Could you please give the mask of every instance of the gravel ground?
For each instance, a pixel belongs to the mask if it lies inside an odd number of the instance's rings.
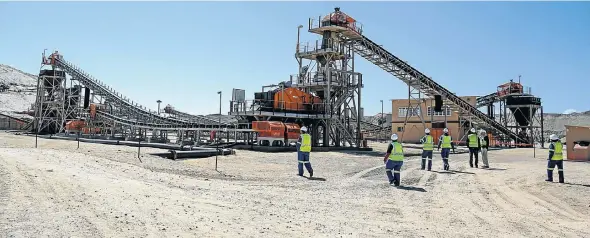
[[[295,237],[590,237],[590,208],[587,201],[590,196],[590,163],[565,162],[567,184],[545,183],[546,150],[536,150],[536,160],[531,149],[516,149],[490,152],[491,170],[467,168],[467,154],[452,154],[450,174],[440,171],[441,162],[437,154],[433,172],[419,171],[419,158],[408,157],[401,174],[403,187],[393,188],[387,184],[382,159],[385,144],[374,144],[377,153],[313,153],[311,160],[317,177],[313,180],[296,176],[296,153],[268,154],[239,150],[235,155],[218,158],[219,173],[214,170],[215,158],[173,161],[149,155],[162,150],[143,148],[141,162],[136,157],[138,148],[84,143],[76,150],[76,142],[56,140],[39,139],[39,148],[34,148],[34,138],[0,132],[0,237]]]

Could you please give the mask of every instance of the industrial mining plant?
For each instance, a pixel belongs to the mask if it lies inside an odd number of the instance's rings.
[[[362,73],[355,68],[355,60],[365,59],[405,83],[408,88],[408,108],[410,112],[422,107],[427,99],[432,99],[435,112],[449,109],[458,114],[461,120],[462,131],[473,127],[485,130],[504,146],[543,143],[542,110],[540,98],[534,96],[518,82],[510,82],[501,86],[493,93],[478,98],[475,104],[466,101],[373,41],[366,35],[361,24],[337,8],[330,14],[309,19],[306,31],[320,36],[315,42],[299,43],[302,25],[298,27],[297,44],[294,50],[299,72],[290,76],[290,81],[272,82],[261,87],[261,91],[248,93],[240,89],[233,89],[228,115],[193,115],[176,110],[168,104],[163,111],[154,111],[131,100],[69,61],[61,53],[56,51],[48,55],[44,54],[40,72],[38,76],[37,97],[34,109],[34,121],[30,122],[28,129],[40,135],[68,136],[109,141],[136,141],[140,142],[195,146],[218,143],[223,139],[227,143],[246,145],[250,148],[277,147],[291,147],[298,138],[300,127],[307,126],[312,136],[314,149],[361,148],[366,147],[365,140],[375,135],[389,135],[394,129],[390,126],[384,127],[363,120],[362,92],[364,83],[378,83],[371,79],[364,79]],[[428,121],[418,112],[419,121],[423,128],[432,128],[433,120]],[[408,122],[412,113],[406,113],[404,127]],[[477,109],[486,107],[487,113]],[[246,95],[254,97],[247,100]]]

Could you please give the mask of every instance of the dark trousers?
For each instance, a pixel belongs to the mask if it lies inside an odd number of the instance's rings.
[[[563,164],[563,160],[548,160],[548,167],[547,169],[548,177],[547,181],[553,181],[553,171],[556,166],[557,166],[558,170],[559,180],[560,183],[564,183],[564,177]]]
[[[304,165],[305,167],[310,174],[311,177],[313,173],[313,170],[311,164],[309,160],[310,158],[310,153],[308,152],[298,152],[298,172],[299,176],[303,176],[304,171],[303,169]]]
[[[448,170],[450,169],[449,162],[448,163],[451,148],[442,148],[441,152],[441,156],[443,161],[443,170],[449,171]]]
[[[403,164],[403,161],[399,161],[387,160],[386,163],[386,173],[390,183],[392,183],[396,185],[396,186],[400,184],[401,177],[400,179],[401,168]]]
[[[423,150],[422,154],[422,158],[421,169],[424,170],[426,166],[426,161],[428,158],[428,171],[430,171],[432,166],[432,159],[433,151],[431,150]]]
[[[470,157],[469,163],[472,168],[474,164],[473,161],[473,157],[475,157],[475,167],[478,167],[478,155],[479,149],[477,148],[469,148],[469,159]]]

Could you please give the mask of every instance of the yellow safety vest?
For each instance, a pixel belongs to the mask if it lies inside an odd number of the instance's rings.
[[[563,144],[561,142],[557,141],[558,142],[553,143],[554,147],[554,153],[552,158],[550,159],[553,160],[563,160]]]
[[[482,147],[487,146],[487,144],[484,138],[481,138],[480,143]]]
[[[471,135],[468,135],[469,140],[469,144],[468,147],[473,148],[477,148],[478,146],[478,139],[477,135],[473,134],[469,134]]]
[[[300,147],[300,152],[310,152],[311,150],[311,136],[308,134],[301,134],[302,140]]]
[[[389,160],[396,161],[403,161],[404,159],[403,149],[401,144],[397,142],[393,142],[392,145],[393,146],[392,151],[389,156]]]
[[[442,138],[442,142],[441,147],[444,148],[452,148],[451,142],[452,144],[451,137],[449,136],[443,136]]]
[[[434,144],[433,137],[430,135],[426,135],[424,144],[423,145],[423,150],[428,151],[432,151],[434,146]]]

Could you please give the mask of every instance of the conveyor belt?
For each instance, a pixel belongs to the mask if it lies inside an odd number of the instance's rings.
[[[386,50],[380,45],[375,43],[367,37],[356,32],[351,29],[343,27],[338,27],[342,30],[339,34],[339,39],[344,43],[352,44],[354,51],[370,62],[390,73],[408,85],[418,90],[427,96],[432,97],[436,95],[440,95],[448,101],[452,102],[456,106],[455,109],[467,113],[463,116],[468,116],[471,121],[482,126],[486,125],[491,129],[495,130],[514,139],[518,138],[517,134],[488,116],[467,102],[422,73],[407,63]],[[336,26],[330,26],[333,30]]]

